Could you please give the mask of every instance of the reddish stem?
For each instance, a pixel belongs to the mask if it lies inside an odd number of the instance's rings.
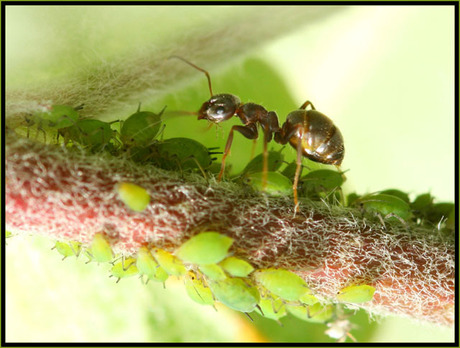
[[[8,134],[7,138],[6,165],[6,226],[13,231],[42,234],[58,240],[75,240],[88,244],[96,232],[105,232],[111,238],[116,253],[133,254],[143,244],[151,243],[171,251],[192,235],[200,231],[213,230],[229,235],[235,239],[233,251],[259,268],[282,267],[302,275],[317,296],[331,300],[339,290],[347,285],[364,283],[377,287],[373,301],[359,305],[374,313],[390,313],[446,325],[453,325],[454,302],[455,250],[453,241],[443,241],[435,231],[415,225],[389,224],[384,227],[364,219],[357,210],[304,201],[299,212],[294,215],[292,197],[268,198],[231,183],[208,183],[197,174],[180,177],[179,173],[163,171],[150,166],[138,166],[125,159],[99,155],[90,156],[81,151],[40,144]],[[140,213],[132,211],[118,198],[115,184],[126,181],[135,183],[147,189],[152,199],[146,210]]]

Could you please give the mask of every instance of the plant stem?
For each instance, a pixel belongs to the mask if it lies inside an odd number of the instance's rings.
[[[115,253],[134,254],[141,245],[152,244],[172,251],[193,235],[202,231],[217,231],[235,239],[233,250],[235,254],[245,258],[257,268],[281,267],[295,272],[304,278],[311,289],[321,299],[332,300],[340,289],[351,284],[367,284],[376,287],[375,299],[359,306],[377,314],[394,314],[445,325],[454,325],[454,308],[455,246],[453,239],[443,240],[437,231],[411,223],[407,225],[375,222],[365,219],[358,210],[337,206],[329,206],[322,202],[301,201],[300,212],[295,214],[292,197],[267,197],[230,182],[217,183],[211,178],[209,183],[200,175],[188,175],[163,170],[147,165],[140,166],[122,158],[115,158],[106,154],[89,155],[82,151],[53,145],[44,145],[19,137],[9,132],[6,137],[6,224],[11,231],[45,235],[55,239],[79,241],[87,245],[95,233],[104,232],[110,237]],[[151,197],[150,205],[141,213],[132,211],[119,199],[116,188],[118,182],[132,182],[145,188]]]

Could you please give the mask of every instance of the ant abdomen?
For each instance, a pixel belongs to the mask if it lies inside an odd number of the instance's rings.
[[[343,138],[340,131],[327,116],[315,110],[297,110],[292,112],[288,115],[282,131],[285,135],[291,146],[297,149],[298,142],[301,138],[302,146],[302,152],[303,156],[308,158],[313,161],[326,164],[340,165],[344,156],[344,151]]]

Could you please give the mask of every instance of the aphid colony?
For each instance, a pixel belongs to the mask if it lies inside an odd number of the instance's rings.
[[[151,281],[164,283],[170,276],[182,277],[188,294],[192,300],[200,304],[213,306],[215,302],[219,302],[235,310],[247,313],[255,311],[268,318],[278,320],[289,313],[304,320],[325,323],[335,320],[335,303],[321,303],[302,278],[288,270],[277,268],[255,269],[249,262],[233,255],[231,249],[234,239],[216,232],[209,231],[200,233],[190,238],[172,253],[153,246],[141,246],[136,255],[130,256],[116,257],[112,250],[109,237],[101,233],[95,234],[91,244],[86,249],[78,242],[56,242],[55,249],[65,258],[85,254],[89,262],[112,262],[111,277],[117,278],[117,282],[121,279],[137,275],[146,282]],[[337,293],[337,301],[344,303],[364,303],[372,300],[375,288],[367,284],[348,285]]]

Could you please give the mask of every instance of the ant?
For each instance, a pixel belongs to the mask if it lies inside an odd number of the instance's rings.
[[[343,138],[340,131],[328,117],[316,110],[314,106],[310,101],[306,101],[299,109],[289,113],[285,122],[280,129],[277,113],[273,111],[267,111],[263,106],[253,103],[242,103],[237,96],[230,94],[213,94],[210,75],[207,71],[179,56],[168,57],[179,59],[205,74],[207,79],[211,98],[203,103],[197,114],[199,119],[205,119],[216,124],[227,120],[234,116],[238,116],[244,125],[235,125],[231,128],[223,154],[221,168],[217,181],[222,179],[225,167],[225,160],[229,153],[232,144],[234,131],[240,132],[244,137],[254,140],[258,138],[258,125],[260,125],[264,133],[263,160],[263,168],[262,189],[267,186],[268,156],[267,144],[273,139],[278,143],[283,145],[289,142],[292,147],[297,151],[296,169],[293,187],[295,210],[299,210],[297,187],[300,174],[302,156],[319,163],[335,165],[339,169],[344,156],[344,149]],[[305,109],[310,106],[310,110]]]
[[[229,153],[232,144],[234,131],[240,132],[244,137],[254,140],[258,138],[258,124],[262,127],[264,133],[264,137],[263,186],[266,187],[267,178],[266,174],[268,171],[268,154],[267,143],[271,141],[274,134],[280,131],[277,114],[272,111],[267,111],[263,106],[253,103],[241,103],[239,97],[231,94],[213,94],[212,89],[210,76],[208,72],[185,59],[178,56],[172,56],[168,58],[176,58],[181,60],[198,70],[204,73],[207,77],[211,98],[203,104],[197,113],[198,120],[205,119],[216,124],[227,120],[234,116],[238,116],[244,125],[233,125],[229,134],[227,140],[222,159],[221,167],[217,180],[220,181],[223,176],[225,168],[225,160]]]

